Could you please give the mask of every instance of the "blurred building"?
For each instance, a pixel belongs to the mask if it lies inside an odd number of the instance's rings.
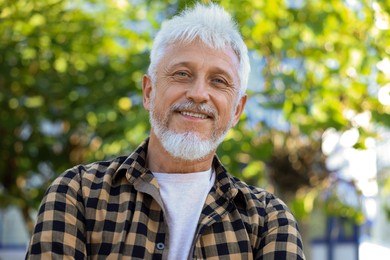
[[[25,258],[25,253],[29,239],[29,235],[21,213],[19,209],[15,207],[11,207],[4,209],[0,209],[0,260],[6,260],[10,259],[15,260],[20,260]]]

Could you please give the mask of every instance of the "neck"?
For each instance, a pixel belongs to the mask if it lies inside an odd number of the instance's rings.
[[[215,151],[214,151],[202,159],[191,161],[173,157],[168,153],[162,145],[158,138],[157,138],[152,131],[151,134],[148,145],[148,149],[147,156],[146,160],[148,168],[153,172],[176,173],[187,173],[205,171],[211,168],[212,163]]]

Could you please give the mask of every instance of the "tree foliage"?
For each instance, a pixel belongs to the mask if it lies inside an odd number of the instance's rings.
[[[28,219],[32,209],[36,209],[50,181],[61,172],[72,165],[128,153],[148,135],[148,117],[142,106],[141,80],[149,61],[148,55],[153,36],[164,18],[194,3],[187,1],[62,0],[0,0],[0,146],[0,206],[19,205]],[[222,0],[217,2],[235,15],[249,49],[260,58],[262,66],[251,72],[257,80],[250,87],[251,107],[236,128],[232,130],[218,152],[222,160],[230,169],[250,183],[263,186],[271,184],[282,193],[287,190],[295,199],[291,204],[296,213],[303,216],[312,209],[314,198],[330,183],[320,146],[323,133],[328,127],[343,131],[353,128],[359,129],[360,138],[355,147],[365,147],[365,139],[376,135],[371,125],[380,124],[390,127],[390,105],[378,101],[378,93],[388,84],[390,76],[390,21],[390,2],[321,0],[313,1],[234,1]],[[287,128],[281,130],[264,117],[256,118],[258,111],[263,114],[281,113],[288,124]],[[359,120],[363,114],[367,121]]]
[[[131,150],[139,141],[147,136],[147,115],[140,104],[141,79],[148,63],[148,51],[151,35],[157,25],[155,12],[163,12],[157,6],[150,10],[140,4],[139,9],[119,1],[81,1],[47,0],[31,1],[0,1],[0,33],[1,37],[0,54],[0,100],[1,104],[0,117],[1,146],[0,157],[0,200],[2,205],[15,204],[22,208],[27,218],[29,209],[37,207],[49,182],[59,173],[72,165],[94,159],[101,159]]]
[[[291,206],[297,215],[303,217],[312,210],[315,197],[321,198],[325,189],[327,193],[325,206],[329,212],[361,220],[359,210],[345,210],[346,206],[334,194],[335,181],[325,164],[326,157],[320,148],[324,132],[330,128],[342,132],[357,128],[360,139],[354,144],[354,148],[365,149],[368,138],[377,137],[374,126],[379,125],[390,126],[390,103],[378,100],[389,99],[390,59],[390,33],[389,1],[253,1],[237,2],[220,0],[221,4],[234,11],[249,48],[260,56],[263,64],[260,71],[254,71],[264,79],[252,88],[252,96],[258,100],[258,108],[264,113],[280,110],[288,126],[281,130],[269,124],[269,120],[260,120],[254,138],[260,140],[258,145],[252,145],[252,149],[259,149],[263,146],[272,147],[270,155],[266,160],[270,182],[285,200],[290,201],[289,196],[294,198]]]

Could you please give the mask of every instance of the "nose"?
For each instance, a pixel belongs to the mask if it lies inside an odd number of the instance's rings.
[[[197,79],[189,88],[187,91],[186,96],[189,99],[195,102],[196,103],[204,103],[208,101],[209,99],[209,90],[207,82],[203,80],[199,79]]]

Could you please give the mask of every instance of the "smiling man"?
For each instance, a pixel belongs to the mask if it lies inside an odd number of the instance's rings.
[[[228,173],[215,154],[217,148],[231,127],[236,125],[244,109],[247,98],[245,92],[250,68],[247,49],[230,15],[220,7],[213,4],[206,6],[199,4],[164,23],[154,42],[148,74],[143,77],[143,101],[145,109],[149,110],[151,127],[150,136],[132,154],[109,161],[76,166],[59,176],[49,188],[43,200],[27,254],[28,259],[61,259],[65,256],[74,259],[116,259],[120,258],[151,259],[304,259],[301,239],[295,219],[283,202],[265,190],[249,186]]]

